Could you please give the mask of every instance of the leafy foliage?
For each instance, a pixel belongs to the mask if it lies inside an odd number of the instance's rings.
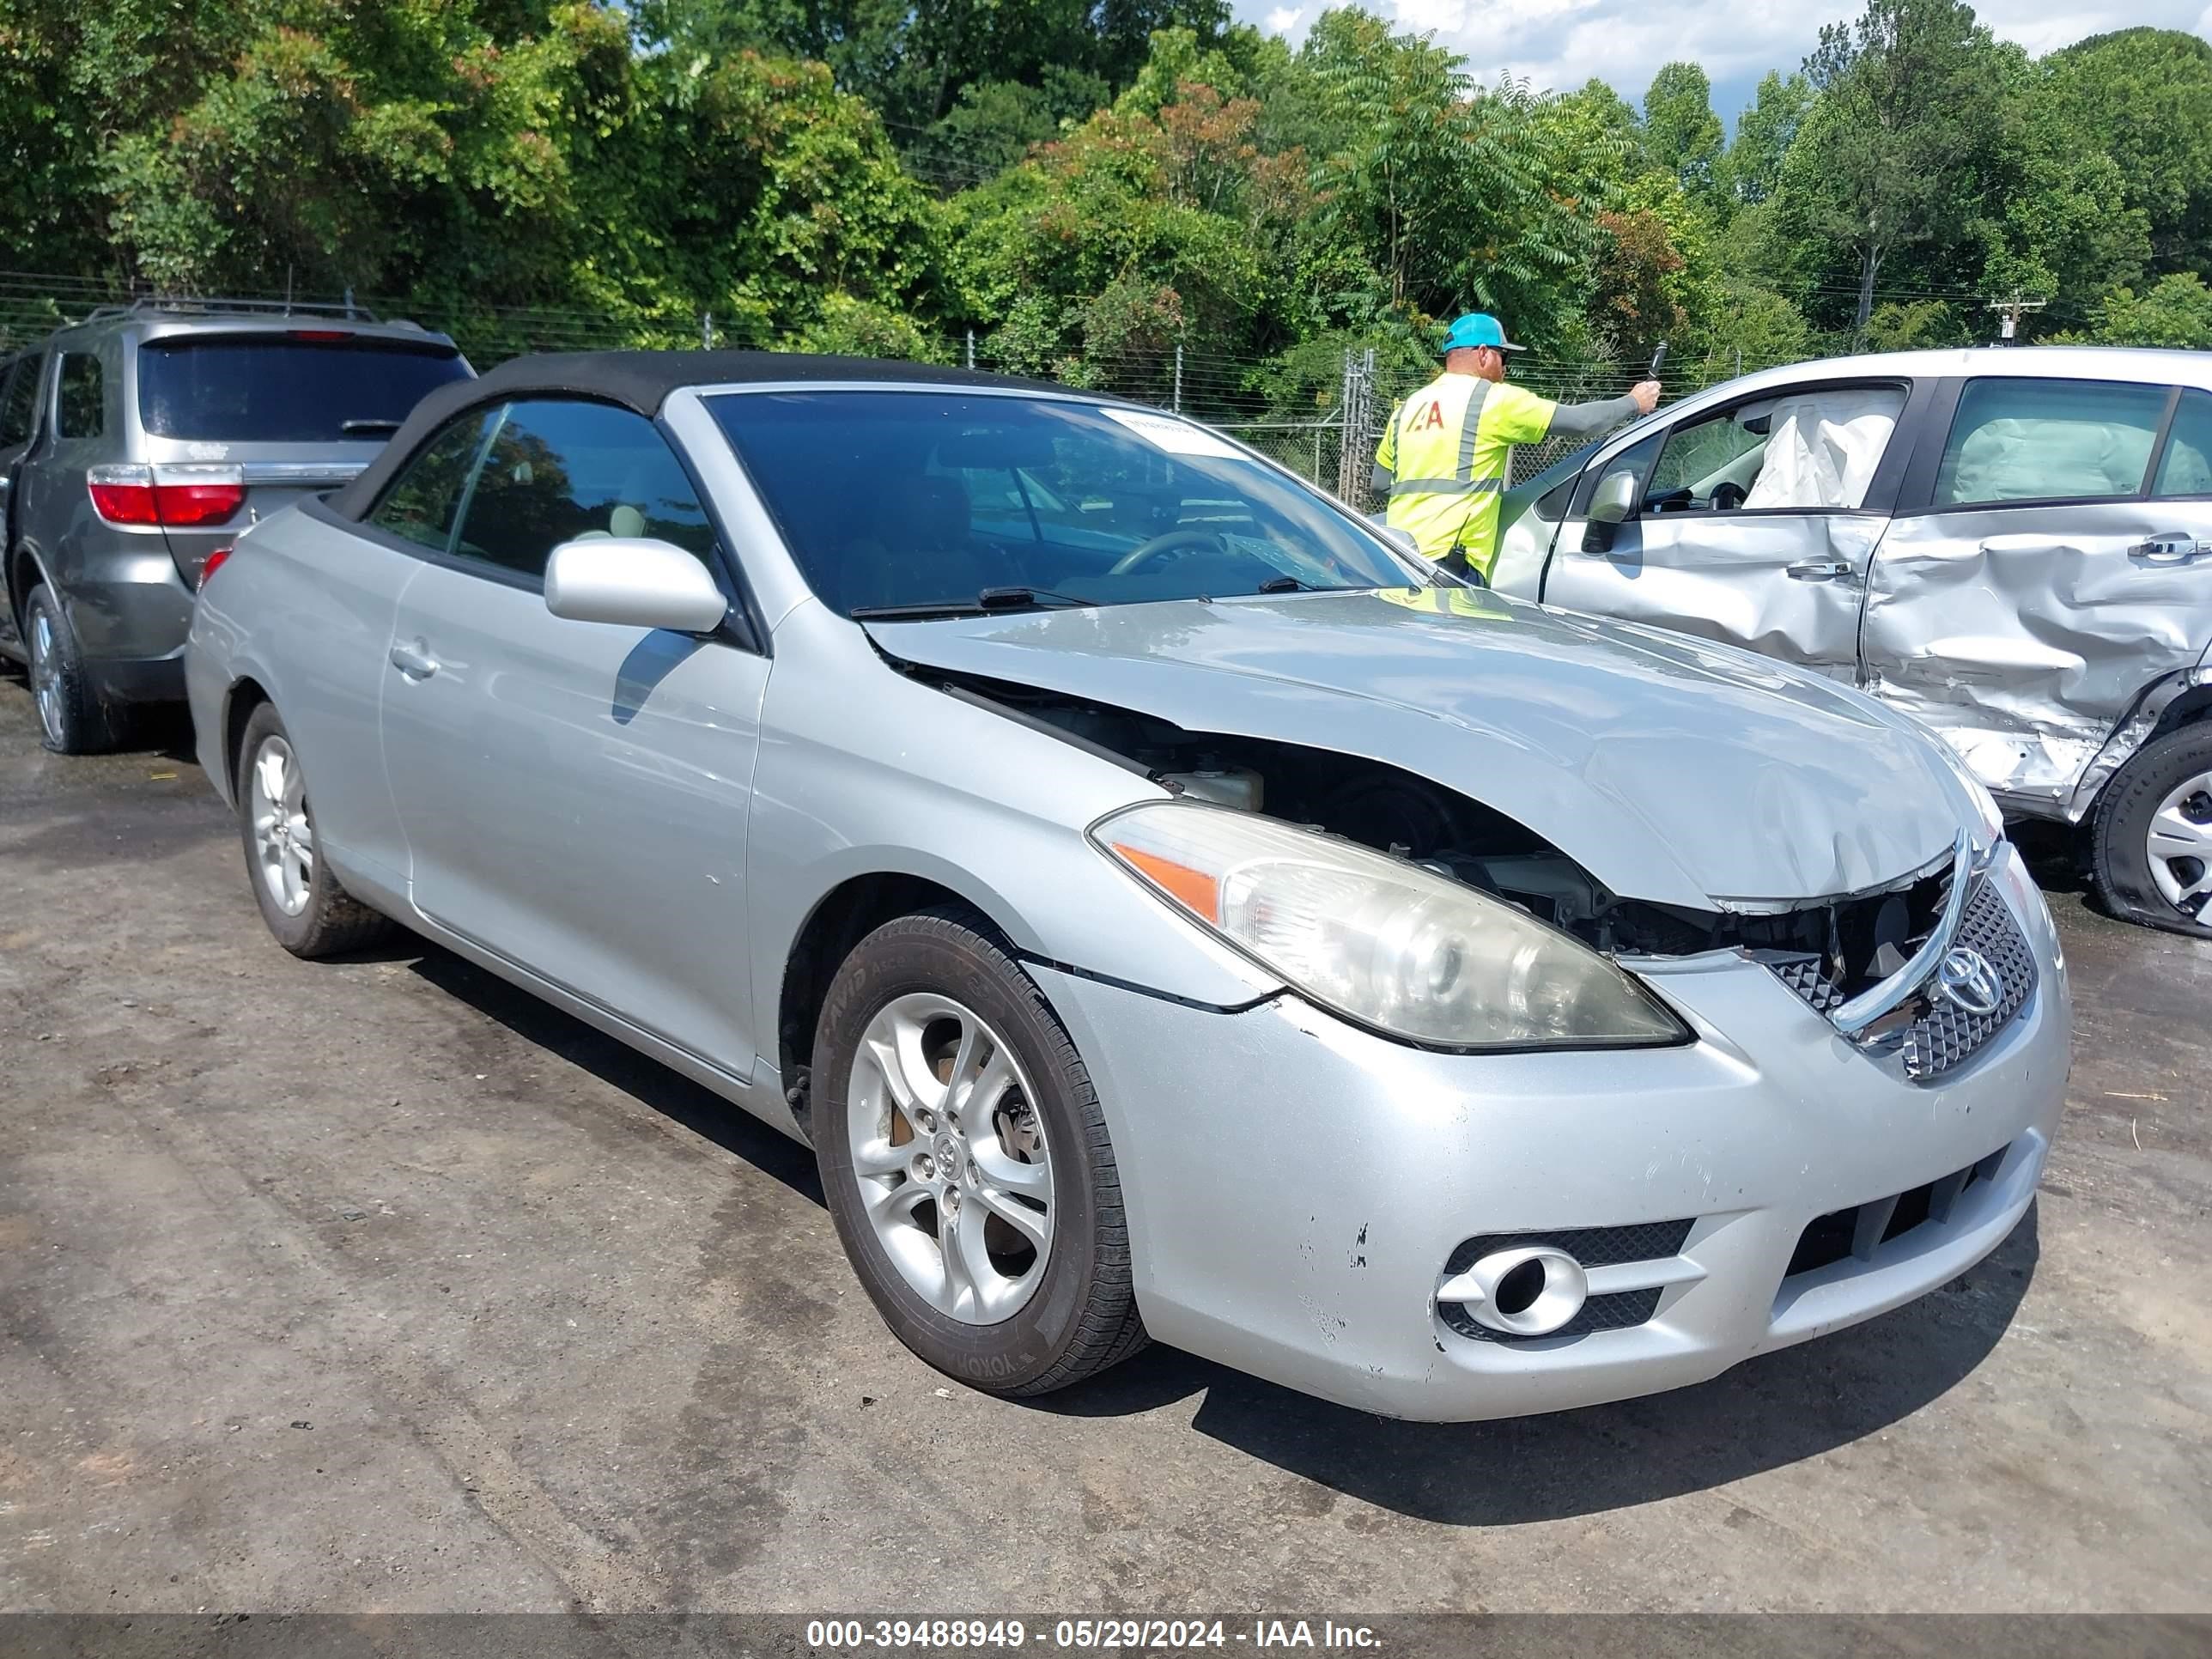
[[[939,358],[971,326],[990,361],[1013,369],[1169,396],[1176,348],[1203,364],[1185,390],[1304,411],[1332,394],[1344,349],[1376,348],[1392,375],[1432,362],[1437,324],[1464,308],[1490,308],[1553,359],[1630,366],[1664,338],[1678,355],[1759,363],[1863,343],[1883,349],[1989,337],[1988,301],[2019,294],[2049,302],[2027,325],[2047,337],[2206,346],[2212,239],[2212,44],[2148,27],[2096,36],[2037,60],[1991,38],[1962,0],[1868,0],[1856,20],[1830,25],[1801,70],[1769,73],[1729,140],[1698,64],[1665,64],[1637,107],[1599,81],[1559,96],[1477,82],[1449,50],[1353,6],[1323,12],[1297,48],[1231,21],[1228,0],[11,0],[0,16],[0,227],[15,265],[173,289],[375,292],[506,349],[578,343],[559,316],[591,319],[591,338],[678,345],[701,338]]]

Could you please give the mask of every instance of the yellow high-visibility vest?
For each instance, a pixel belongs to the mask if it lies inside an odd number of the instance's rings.
[[[1486,581],[1496,560],[1499,507],[1512,445],[1541,441],[1549,432],[1557,404],[1506,382],[1493,383],[1472,375],[1446,373],[1397,406],[1382,439],[1375,460],[1395,478],[1385,522],[1412,535],[1422,554],[1434,562],[1458,550]]]

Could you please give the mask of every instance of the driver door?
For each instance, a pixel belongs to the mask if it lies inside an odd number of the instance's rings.
[[[1585,471],[1559,532],[1541,596],[1547,604],[1657,625],[1735,645],[1856,684],[1859,677],[1858,631],[1868,575],[1911,445],[1895,440],[1916,413],[1916,388],[1902,383],[1833,382],[1763,390],[1753,398],[1698,410]],[[1607,480],[1625,472],[1632,483],[1629,516],[1614,525],[1592,519],[1589,508]]]

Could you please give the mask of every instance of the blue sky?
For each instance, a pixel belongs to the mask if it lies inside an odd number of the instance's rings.
[[[1656,69],[1672,58],[1702,63],[1715,84],[1714,106],[1729,119],[1753,96],[1759,79],[1770,69],[1796,70],[1814,44],[1821,22],[1856,12],[1853,0],[1808,6],[1708,0],[1363,0],[1411,31],[1435,33],[1440,42],[1460,49],[1479,79],[1493,82],[1501,70],[1528,78],[1540,88],[1570,90],[1595,74],[1638,104]],[[2189,30],[2212,38],[2212,0],[2074,0],[2074,3],[2038,4],[2032,0],[1991,0],[1976,9],[1994,32],[2039,54],[2092,34],[2144,24]],[[1236,0],[1238,16],[1297,39],[1326,0]]]

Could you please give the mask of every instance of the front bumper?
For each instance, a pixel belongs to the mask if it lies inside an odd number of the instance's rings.
[[[1858,1050],[1763,967],[1731,955],[1695,958],[1648,977],[1698,1033],[1692,1046],[1623,1053],[1440,1056],[1373,1036],[1289,995],[1235,1014],[1194,1008],[1038,965],[1031,970],[1071,1030],[1107,1112],[1130,1224],[1140,1311],[1156,1338],[1304,1391],[1388,1416],[1449,1420],[1510,1416],[1612,1401],[1701,1382],[1748,1358],[1869,1318],[1936,1288],[1996,1249],[2028,1207],[2057,1125],[2070,1060],[2070,1005],[2049,913],[2012,849],[2003,848],[1991,872],[2041,969],[2036,991],[1999,1036],[1935,1085],[1917,1085]],[[1516,1342],[1482,1338],[1436,1300],[1467,1240],[1684,1223],[1649,1231],[1673,1250],[1649,1316],[1629,1326]],[[1800,1249],[1816,1222],[1832,1235],[1836,1214],[1905,1194],[1907,1212],[1932,1183],[1941,1194],[1929,1220],[1834,1261]]]

